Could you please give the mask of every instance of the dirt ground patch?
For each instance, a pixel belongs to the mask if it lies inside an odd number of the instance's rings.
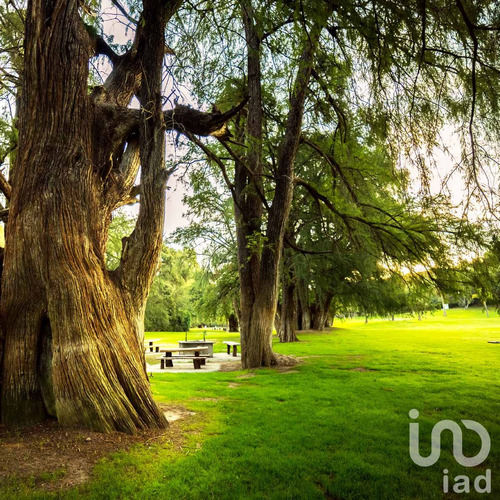
[[[357,367],[355,368],[350,368],[349,371],[364,372],[373,372],[378,370],[376,370],[371,369],[364,367]]]
[[[302,359],[298,357],[285,355],[281,354],[276,354],[275,352],[278,372],[279,371],[283,372],[290,368],[298,365],[302,363]]]
[[[297,357],[293,356],[289,356],[275,353],[275,359],[277,364],[274,367],[280,372],[286,372],[292,367],[296,366],[302,362],[302,358]],[[241,363],[242,362],[225,362],[220,365],[219,372],[224,372],[239,371],[243,369]],[[242,375],[241,378],[245,378]]]
[[[163,408],[165,417],[166,417],[168,422],[171,423],[175,422],[177,420],[184,419],[194,415],[197,413],[187,410],[183,407],[177,406],[173,407],[171,406],[167,406]]]
[[[204,401],[217,402],[222,400],[222,398],[203,397],[192,397],[191,400],[200,401]]]
[[[278,367],[277,371],[282,374],[286,374],[299,373],[299,371],[294,369],[290,366],[281,366],[283,367]]]
[[[142,431],[133,436],[117,432],[105,434],[77,429],[62,428],[54,421],[47,421],[29,428],[17,429],[9,429],[0,424],[0,481],[29,478],[34,478],[36,487],[48,491],[64,489],[84,483],[90,476],[92,470],[97,461],[113,452],[127,449],[136,444],[149,444],[167,441],[181,444],[182,436],[176,426],[176,421],[188,418],[195,414],[181,406],[160,405],[171,425],[166,430],[152,430]]]
[[[226,372],[237,371],[242,370],[242,367],[241,362],[237,361],[235,362],[227,362],[221,363],[219,371],[222,372]]]

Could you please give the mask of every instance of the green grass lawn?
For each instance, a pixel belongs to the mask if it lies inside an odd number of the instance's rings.
[[[275,351],[302,357],[303,363],[287,372],[266,369],[243,372],[192,374],[155,374],[151,384],[158,401],[184,406],[197,414],[176,424],[185,436],[182,448],[170,443],[148,446],[138,446],[131,451],[118,453],[98,464],[90,482],[78,489],[64,492],[60,498],[147,499],[246,499],[250,498],[291,499],[339,498],[344,499],[442,499],[443,469],[448,469],[450,478],[464,473],[473,479],[487,468],[492,470],[492,498],[500,498],[500,390],[499,385],[500,345],[488,344],[487,340],[500,340],[500,317],[494,312],[489,319],[479,310],[450,310],[446,319],[439,312],[420,321],[408,319],[398,321],[374,320],[365,325],[362,320],[339,322],[329,332],[299,334],[301,342],[293,344],[275,344]],[[441,419],[473,419],[484,425],[491,435],[492,447],[488,460],[476,468],[466,469],[458,465],[453,458],[451,432],[443,433],[441,459],[433,466],[424,469],[412,463],[408,451],[409,411],[412,407],[420,410],[421,454],[429,454],[431,428]],[[473,456],[479,449],[479,438],[471,431],[464,431],[464,455]],[[185,339],[183,333],[154,333],[148,335],[172,343]],[[207,340],[236,340],[238,335],[209,331]],[[449,494],[446,498],[470,498],[489,497],[472,492],[468,495]],[[189,338],[203,338],[201,330],[189,334]],[[215,350],[224,351],[225,345],[219,342]]]

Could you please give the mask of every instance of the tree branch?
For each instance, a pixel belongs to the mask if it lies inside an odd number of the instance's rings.
[[[476,163],[476,150],[474,132],[473,130],[477,90],[476,73],[476,66],[478,55],[478,40],[474,30],[474,26],[467,14],[461,0],[456,0],[457,5],[473,43],[472,72],[471,78],[472,82],[472,99],[470,116],[469,127],[469,134],[471,143],[472,159],[472,167],[477,185],[481,185],[477,182]]]
[[[284,237],[284,246],[304,255],[330,255],[339,252],[334,250],[318,251],[308,250],[298,246],[286,235]]]
[[[260,41],[262,42],[266,40],[266,39],[274,34],[278,31],[284,26],[292,23],[294,19],[293,18],[293,14],[290,14],[288,18],[274,26],[268,31],[264,33],[260,36]]]
[[[5,196],[8,201],[10,201],[12,192],[12,187],[3,174],[3,173],[0,172],[0,189]]]
[[[142,69],[141,61],[147,56],[149,37],[149,27],[142,16],[140,21],[137,24],[135,37],[132,46],[127,53],[119,57],[112,71],[106,80],[103,87],[103,91],[99,96],[99,102],[104,102],[116,104],[120,106],[126,106],[138,91],[141,85]],[[179,8],[183,0],[164,0],[165,19],[166,24]],[[115,5],[120,10],[120,4],[116,1]],[[162,47],[165,48],[165,41],[163,38]],[[164,53],[164,49],[162,49],[162,58]],[[127,16],[126,12],[121,12]]]
[[[120,57],[107,43],[102,36],[95,34],[88,30],[89,35],[91,38],[94,44],[95,55],[104,55],[108,57],[113,66],[119,61]]]
[[[328,86],[325,82],[313,68],[310,75],[318,82],[321,89],[325,95],[329,103],[333,108],[337,116],[343,142],[346,142],[347,138],[348,125],[346,115],[337,103],[330,93]]]
[[[139,196],[141,191],[141,185],[137,185],[132,188],[128,194],[128,196],[122,199],[115,205],[115,209],[126,205],[132,205],[138,202],[137,196]]]
[[[139,141],[138,137],[134,137],[133,139],[128,141],[126,148],[121,157],[116,163],[118,163],[118,169],[110,172],[110,179],[107,185],[107,190],[105,194],[107,198],[106,204],[113,210],[121,206],[137,202],[135,197],[139,194],[133,186],[140,166]]]
[[[163,111],[164,126],[165,130],[174,130],[187,135],[192,134],[200,136],[212,136],[223,140],[229,138],[231,134],[227,127],[227,122],[233,117],[245,106],[247,99],[243,101],[226,112],[203,112],[187,106],[178,105],[173,109]],[[103,141],[108,145],[107,149],[115,149],[108,144],[115,145],[127,140],[130,135],[136,135],[139,131],[139,126],[141,122],[142,110],[118,106],[104,102],[97,97],[95,127],[104,138]],[[101,87],[96,87],[92,93],[97,94],[106,91]]]
[[[235,195],[235,188],[234,183],[230,180],[225,166],[222,160],[215,154],[205,145],[191,133],[186,133],[187,137],[193,142],[204,152],[208,159],[214,161],[219,167],[223,176],[224,180],[234,199],[235,203],[237,202]]]
[[[138,21],[131,16],[121,4],[118,0],[111,0],[111,2],[124,17],[130,22],[135,25],[137,25]]]
[[[295,183],[305,188],[314,199],[321,202],[335,215],[341,219],[351,235],[356,235],[350,223],[354,221],[366,226],[370,229],[374,237],[378,240],[381,245],[385,245],[380,235],[385,234],[393,248],[404,248],[406,252],[416,260],[421,260],[421,254],[428,252],[417,239],[416,236],[424,237],[424,233],[433,232],[437,232],[439,228],[431,229],[427,228],[419,230],[406,228],[399,223],[395,224],[370,220],[360,216],[350,215],[340,212],[334,205],[328,197],[321,193],[313,186],[302,178],[295,177]],[[409,238],[410,243],[405,243],[398,235],[396,231],[404,235]],[[383,246],[384,252],[388,254],[387,246]]]
[[[130,295],[138,311],[143,311],[149,290],[157,267],[162,245],[165,203],[165,185],[169,175],[164,165],[165,123],[161,100],[162,76],[162,65],[164,54],[166,23],[181,3],[177,0],[143,0],[142,21],[137,30],[142,32],[140,44],[141,56],[138,97],[141,107],[140,113],[139,134],[141,173],[140,190],[141,202],[136,226],[129,238],[125,240],[121,259],[117,272],[121,285]]]
[[[358,204],[358,198],[355,190],[347,179],[342,169],[332,156],[325,152],[320,146],[308,139],[304,136],[301,136],[301,142],[307,145],[319,154],[319,155],[325,159],[332,169],[334,174],[339,176],[354,202]]]
[[[227,128],[227,122],[239,112],[244,107],[248,100],[246,97],[242,102],[232,108],[224,113],[217,112],[207,113],[185,106],[176,105],[176,108],[164,112],[165,125],[166,129],[176,130],[181,133],[192,134],[202,136],[211,136],[216,137],[222,140],[227,139],[232,136]]]

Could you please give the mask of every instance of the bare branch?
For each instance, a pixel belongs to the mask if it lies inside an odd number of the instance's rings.
[[[95,55],[103,55],[107,56],[111,63],[114,65],[117,63],[120,57],[107,43],[102,36],[93,33],[89,30],[87,30],[94,44]]]
[[[234,201],[236,202],[236,199],[234,191],[235,186],[234,185],[229,178],[226,168],[223,161],[215,154],[204,144],[191,133],[186,133],[187,137],[193,142],[204,152],[208,159],[215,162],[219,167],[223,176],[225,182],[228,188],[233,196]]]
[[[138,21],[131,16],[121,4],[118,0],[111,0],[112,3],[125,18],[130,22],[135,25],[137,25]]]
[[[12,192],[12,187],[3,174],[3,173],[0,172],[0,189],[5,196],[8,201],[10,201]]]

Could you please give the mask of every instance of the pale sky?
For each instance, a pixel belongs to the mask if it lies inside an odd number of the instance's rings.
[[[188,225],[188,220],[181,215],[186,211],[181,201],[186,191],[186,187],[179,179],[179,173],[174,173],[167,184],[168,188],[166,194],[166,204],[164,228],[164,235],[165,237],[172,233],[176,228]],[[114,35],[114,43],[125,44],[133,37],[134,33],[130,30],[120,21],[125,18],[118,13],[116,9],[108,0],[104,0],[103,5],[103,32]],[[182,149],[177,151],[171,133],[167,133],[166,148],[166,154],[167,162],[173,162],[177,157],[182,156]],[[99,70],[103,75],[107,76],[111,68],[104,58],[100,58]],[[124,211],[132,215],[138,214],[138,205],[134,206],[126,207]],[[167,80],[165,83],[164,95],[170,95],[172,89],[171,82]],[[166,104],[165,109],[170,108],[169,104],[174,104],[171,102]],[[132,107],[137,106],[137,102],[132,102]]]

